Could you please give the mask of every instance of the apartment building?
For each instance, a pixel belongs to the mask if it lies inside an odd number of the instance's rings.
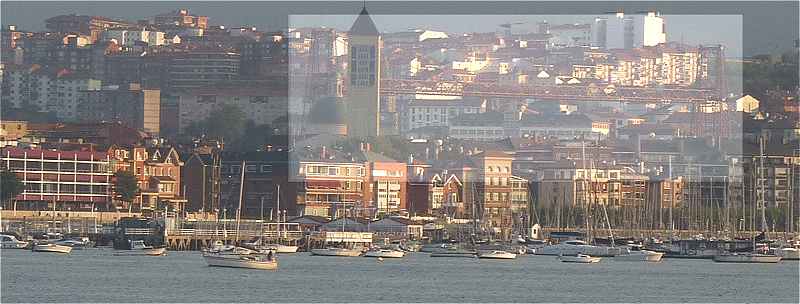
[[[103,210],[109,210],[113,208],[112,204],[113,167],[111,158],[108,154],[101,152],[47,150],[8,147],[0,149],[2,166],[15,173],[25,186],[24,192],[18,195],[15,199],[17,209],[27,210],[90,211],[96,208]]]
[[[131,83],[126,85],[105,86],[95,90],[83,90],[79,92],[80,100],[78,107],[78,120],[85,122],[119,121],[128,126],[142,130],[156,137],[160,132],[161,112],[161,91],[157,89],[143,89],[139,83]]]

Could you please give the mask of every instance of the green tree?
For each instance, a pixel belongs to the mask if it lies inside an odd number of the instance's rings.
[[[239,107],[235,105],[226,104],[221,106],[211,115],[205,119],[189,126],[187,130],[188,135],[198,137],[203,136],[216,139],[224,140],[226,144],[230,144],[236,146],[240,141],[245,140],[243,137],[246,127],[245,113],[241,111]]]
[[[121,201],[128,202],[128,203],[132,202],[140,190],[137,183],[135,176],[131,172],[127,171],[120,170],[115,173],[115,191]]]
[[[3,170],[0,173],[0,197],[2,200],[4,202],[15,197],[24,191],[24,185],[14,172]]]

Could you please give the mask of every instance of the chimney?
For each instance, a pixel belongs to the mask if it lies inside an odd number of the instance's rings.
[[[371,151],[371,145],[370,143],[366,143],[366,151]]]
[[[364,152],[365,150],[365,146],[364,142],[360,142],[360,151]]]
[[[327,155],[326,146],[323,145],[321,149],[321,159],[327,159]]]

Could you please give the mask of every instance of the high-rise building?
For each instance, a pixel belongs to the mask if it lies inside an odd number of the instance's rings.
[[[381,37],[374,23],[364,7],[349,31],[350,48],[349,75],[350,80],[348,110],[348,135],[355,137],[375,137],[380,135],[380,100],[379,95],[380,85]]]
[[[620,12],[612,17],[600,17],[595,19],[592,30],[592,42],[593,46],[609,49],[628,49],[645,46],[654,46],[666,42],[666,32],[664,18],[657,12],[649,12],[644,15],[627,15]]]

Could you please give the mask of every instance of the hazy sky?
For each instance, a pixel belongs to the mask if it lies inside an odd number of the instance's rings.
[[[598,1],[576,2],[513,2],[463,1],[425,2],[370,1],[367,5],[381,31],[397,31],[412,28],[428,28],[454,32],[487,32],[499,30],[498,24],[509,22],[527,22],[519,28],[533,30],[537,21],[544,20],[555,23],[590,22],[594,16],[621,9],[632,12],[657,8],[665,15],[668,40],[696,44],[703,43],[707,44],[720,43],[726,45],[728,57],[738,57],[744,49],[745,56],[761,53],[785,51],[793,46],[793,40],[797,38],[797,4],[790,2],[728,2],[718,1],[706,2],[684,1],[660,2],[604,2]],[[178,8],[189,8],[191,13],[209,16],[211,24],[256,26],[261,29],[284,29],[291,14],[292,26],[322,25],[346,29],[356,14],[363,2],[319,2],[209,1],[147,1],[141,2],[119,1],[69,1],[55,2],[33,1],[1,1],[2,17],[0,21],[3,25],[14,24],[25,30],[44,30],[44,19],[61,14],[75,14],[98,15],[131,20],[143,19]],[[326,16],[319,14],[336,14]]]

